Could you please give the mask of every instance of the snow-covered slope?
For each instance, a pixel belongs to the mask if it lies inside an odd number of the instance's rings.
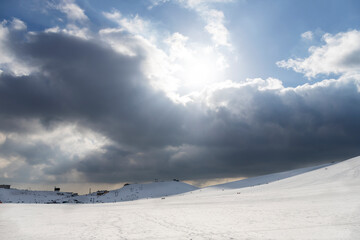
[[[72,201],[69,199],[73,199],[74,195],[71,193],[62,192],[44,191],[32,191],[28,190],[10,189],[0,189],[0,201],[4,203],[51,203],[56,202],[61,203],[64,201]]]
[[[353,187],[360,187],[360,156],[345,161],[333,164],[308,172],[289,178],[283,180],[275,183],[268,187],[270,191],[272,187],[273,188],[281,189],[286,188],[318,188],[323,187],[323,189],[336,188],[344,188],[349,189]]]
[[[99,196],[96,191],[92,194],[77,196],[71,193],[44,191],[33,191],[13,189],[0,189],[0,200],[4,203],[97,203],[114,202],[127,201],[148,198],[155,198],[162,197],[184,193],[190,191],[196,190],[197,188],[191,185],[181,182],[173,181],[169,182],[158,182],[143,184],[131,184],[119,189],[110,191],[107,193]]]
[[[102,203],[111,202],[115,202],[136,200],[141,199],[152,198],[156,198],[179,194],[199,189],[193,186],[182,182],[171,181],[169,182],[156,182],[144,184],[134,184],[128,185],[116,190],[110,191],[109,193],[99,196],[95,193],[91,195],[86,195],[88,198],[87,202],[104,202]]]
[[[321,165],[304,168],[296,169],[294,170],[277,173],[270,174],[256,177],[249,178],[232,182],[216,185],[210,186],[206,188],[208,189],[218,188],[225,189],[237,189],[241,188],[248,187],[265,184],[291,177],[308,172],[318,169],[322,168],[327,167],[333,164],[334,163],[329,163],[331,164],[323,164]]]
[[[232,183],[230,188],[215,187],[193,191],[186,193],[163,198],[146,199],[118,203],[73,205],[73,204],[50,205],[40,204],[0,204],[0,239],[14,240],[19,239],[37,240],[100,239],[232,239],[311,240],[315,239],[330,240],[348,240],[359,239],[360,233],[360,156],[349,160],[260,185],[244,187],[243,183]],[[234,188],[233,184],[238,184],[239,188]]]

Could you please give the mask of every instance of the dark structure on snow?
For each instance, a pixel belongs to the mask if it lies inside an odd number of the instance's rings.
[[[107,190],[100,190],[98,191],[97,192],[97,196],[105,195],[106,194],[110,192]]]

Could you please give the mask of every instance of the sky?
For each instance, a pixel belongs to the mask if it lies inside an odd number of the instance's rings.
[[[53,186],[62,186],[64,190],[83,192],[89,188],[114,188],[125,183],[178,179],[199,185],[255,176],[346,159],[360,154],[360,1],[344,1],[318,0],[314,1],[256,0],[152,0],[124,1],[112,0],[101,1],[79,0],[46,1],[34,0],[0,1],[0,183],[22,188],[49,189]]]

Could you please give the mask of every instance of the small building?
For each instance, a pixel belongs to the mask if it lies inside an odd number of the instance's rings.
[[[5,189],[10,189],[10,186],[12,185],[6,185],[2,184],[4,185],[0,185],[0,188]]]
[[[59,192],[60,190],[60,188],[55,186],[54,189],[55,192]]]
[[[97,192],[97,196],[105,195],[106,194],[110,192],[107,190],[100,190],[98,191]]]

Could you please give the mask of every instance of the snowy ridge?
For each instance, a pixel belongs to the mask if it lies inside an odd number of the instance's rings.
[[[175,195],[191,191],[198,189],[198,188],[188,184],[181,182],[172,181],[170,182],[158,182],[143,184],[131,184],[119,189],[111,191],[108,193],[101,196],[96,196],[96,193],[91,195],[86,195],[88,198],[88,202],[94,201],[97,202],[112,202],[129,201],[141,199],[152,198],[167,197],[165,196]]]
[[[204,189],[211,189],[215,188],[228,189],[236,189],[254,186],[259,185],[266,184],[288,178],[308,172],[309,172],[332,165],[333,163],[324,164],[316,166],[309,167],[292,170],[283,172],[270,174],[256,177],[253,177],[245,179],[227,183],[210,186]]]
[[[245,194],[241,197],[248,196],[254,198],[267,195],[272,197],[277,196],[285,197],[292,192],[296,191],[296,195],[305,196],[308,194],[333,193],[345,191],[352,191],[360,195],[360,156],[337,163],[324,164],[317,166],[266,175],[212,186],[192,192],[194,194],[199,198],[208,198],[210,197],[223,198],[232,194]]]
[[[279,186],[290,188],[310,187],[314,188],[323,185],[324,187],[337,186],[350,188],[353,186],[360,187],[360,156],[337,163],[328,165],[310,172],[306,172],[302,174],[280,181],[276,185],[276,187],[281,187]]]
[[[72,193],[61,192],[45,191],[33,191],[29,190],[9,189],[0,189],[0,201],[4,203],[51,203],[56,202],[61,203],[64,201],[73,201],[73,197],[74,197]]]
[[[115,202],[128,201],[147,198],[156,198],[179,194],[198,189],[191,185],[182,182],[172,181],[170,182],[158,182],[143,184],[131,184],[119,189],[110,191],[102,195],[98,195],[97,192],[90,194],[77,196],[71,193],[46,191],[35,191],[12,189],[0,189],[0,201],[4,203],[98,203]]]

